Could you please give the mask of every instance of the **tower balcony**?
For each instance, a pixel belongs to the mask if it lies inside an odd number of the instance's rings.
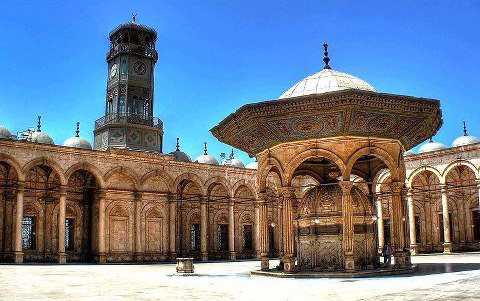
[[[142,125],[156,128],[163,131],[163,122],[157,117],[147,116],[139,114],[125,113],[111,113],[106,115],[95,121],[95,130],[96,130],[110,124],[131,124]]]
[[[156,50],[153,48],[131,43],[120,43],[122,44],[117,44],[111,48],[109,52],[107,52],[106,57],[107,61],[114,58],[117,55],[121,53],[132,53],[146,57],[152,59],[156,62],[158,58],[158,54]]]

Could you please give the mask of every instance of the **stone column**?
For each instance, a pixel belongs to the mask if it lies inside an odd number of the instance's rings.
[[[201,260],[203,261],[207,261],[208,259],[208,251],[207,247],[208,241],[208,231],[207,227],[208,217],[207,207],[208,199],[207,197],[202,197],[201,200]]]
[[[61,265],[62,264],[66,263],[65,240],[65,223],[66,201],[66,194],[67,196],[66,188],[62,186],[60,189],[59,207],[58,214],[58,223],[57,221],[58,229],[58,261]]]
[[[380,252],[383,248],[385,242],[384,233],[384,229],[383,212],[382,199],[378,198],[376,202],[377,210],[377,223],[378,243],[378,250],[376,251]]]
[[[101,263],[105,263],[106,261],[105,244],[105,203],[106,193],[103,191],[101,191],[98,196],[98,208],[99,212],[98,219],[98,262]]]
[[[340,181],[339,184],[342,190],[342,209],[343,231],[343,240],[344,262],[345,270],[349,272],[355,271],[354,250],[354,232],[353,211],[352,198],[351,194],[351,190],[353,186],[353,182],[349,181]]]
[[[259,259],[260,257],[260,205],[258,201],[258,200],[255,201],[254,210],[255,219],[254,222],[254,243],[255,257]]]
[[[283,256],[284,270],[286,272],[295,272],[295,255],[294,246],[295,242],[294,227],[294,212],[293,203],[296,197],[295,194],[295,188],[291,187],[285,187],[282,189],[283,203],[283,216],[282,220],[283,232],[283,248],[284,258]]]
[[[142,205],[143,193],[138,191],[136,191],[134,197],[135,211],[134,209],[135,215],[135,249],[134,260],[138,262],[142,261],[143,259],[141,240],[141,222],[142,218],[141,217]]]
[[[404,183],[400,182],[391,182],[392,204],[391,228],[392,238],[392,246],[394,250],[394,255],[395,263],[394,268],[405,268],[407,263],[406,262],[406,255],[404,251],[405,238],[404,234],[403,219],[402,192],[404,191]]]
[[[263,270],[269,270],[269,244],[268,235],[269,237],[268,228],[268,209],[266,201],[266,193],[259,193],[259,238],[260,246],[261,268]]]
[[[442,209],[444,233],[444,253],[451,253],[452,251],[451,235],[450,222],[449,213],[448,200],[447,189],[445,184],[444,184],[440,186],[441,190]]]
[[[409,221],[410,247],[411,253],[412,255],[416,255],[418,251],[417,249],[416,236],[416,227],[415,223],[414,206],[413,193],[413,189],[409,188],[407,193],[408,211]]]
[[[235,243],[235,226],[234,205],[234,200],[232,197],[229,202],[229,256],[232,261],[236,260]]]
[[[171,193],[169,194],[168,194],[169,216],[169,250],[169,257],[171,261],[175,261],[177,256],[176,253],[176,221],[177,223],[176,216],[177,218],[176,209],[176,202],[175,195]]]
[[[25,186],[23,182],[18,182],[17,187],[17,198],[16,202],[15,223],[14,258],[14,263],[23,263],[22,235],[23,210],[24,196],[24,188]]]

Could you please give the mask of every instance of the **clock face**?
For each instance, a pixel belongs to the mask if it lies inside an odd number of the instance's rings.
[[[134,72],[140,75],[144,75],[146,71],[146,65],[141,61],[136,61],[134,64]]]
[[[111,67],[109,77],[110,75],[110,78],[116,77],[114,76],[117,74],[118,66],[117,64],[113,64]]]

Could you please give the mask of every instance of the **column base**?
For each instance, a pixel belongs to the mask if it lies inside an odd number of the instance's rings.
[[[444,243],[443,246],[444,244],[444,249],[443,253],[452,253],[452,243]]]
[[[134,257],[135,262],[142,262],[143,260],[143,254],[141,253],[136,253],[135,252]]]
[[[201,261],[208,261],[208,252],[203,252],[205,253],[201,253]]]
[[[235,261],[236,259],[236,252],[229,252],[229,258],[231,261]]]
[[[411,255],[417,255],[418,253],[418,248],[417,244],[412,244],[411,243],[410,248]]]
[[[169,254],[169,260],[173,262],[176,262],[177,256],[176,252],[172,252],[170,253]]]
[[[345,254],[345,271],[350,272],[356,271],[355,270],[355,264],[354,255],[352,254]]]
[[[65,264],[66,262],[66,253],[59,253],[58,256],[58,263],[61,264]]]
[[[401,251],[396,251],[394,254],[394,260],[395,262],[393,268],[396,269],[403,269],[407,267],[407,260],[405,252]]]
[[[23,252],[14,252],[14,263],[23,263]]]
[[[105,253],[99,253],[98,256],[98,263],[106,263],[106,257]]]
[[[261,259],[261,270],[264,271],[268,271],[269,269],[269,259],[268,257],[262,256]]]
[[[296,272],[295,259],[295,257],[283,257],[283,261],[284,269],[285,272],[290,273]]]

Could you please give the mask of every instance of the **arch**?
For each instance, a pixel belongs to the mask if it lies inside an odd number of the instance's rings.
[[[32,168],[38,165],[43,165],[47,166],[51,168],[58,174],[60,182],[60,185],[66,185],[67,182],[65,176],[65,172],[64,172],[62,167],[56,162],[52,160],[42,157],[40,158],[34,159],[25,164],[22,170],[22,172],[26,175],[29,171]]]
[[[252,184],[248,182],[243,179],[239,180],[233,185],[231,192],[232,191],[232,196],[236,196],[237,192],[244,187],[246,187],[250,192],[252,196],[252,198],[256,199],[256,192],[255,188]]]
[[[436,168],[428,166],[423,166],[416,169],[412,172],[410,174],[407,179],[408,186],[411,187],[412,187],[413,181],[416,176],[421,173],[425,171],[429,171],[436,175],[440,184],[444,184],[443,178],[441,174]]]
[[[384,170],[380,170],[376,175],[373,180],[373,184],[375,188],[374,192],[378,193],[380,192],[380,188],[384,181],[390,177],[390,171],[387,169],[382,169]]]
[[[266,187],[266,177],[267,179],[269,173],[271,172],[275,172],[278,176],[281,182],[281,185],[284,186],[285,180],[284,170],[282,165],[281,162],[274,157],[268,157],[267,159],[258,166],[259,186],[259,191],[264,191]]]
[[[324,158],[329,160],[336,165],[339,169],[342,175],[345,176],[345,162],[338,156],[334,153],[325,149],[319,148],[312,148],[314,149],[309,149],[298,154],[293,158],[289,162],[286,167],[285,174],[285,184],[290,185],[295,171],[302,163],[309,159],[316,158]]]
[[[455,168],[459,166],[464,166],[468,168],[473,172],[475,179],[475,180],[480,179],[478,169],[470,161],[464,160],[456,160],[448,165],[444,170],[442,174],[443,180],[445,184],[447,177],[451,171]]]
[[[101,189],[105,188],[105,182],[103,177],[102,174],[99,169],[92,164],[91,164],[87,162],[81,162],[73,165],[69,167],[65,173],[66,184],[70,179],[70,178],[74,173],[75,172],[79,170],[85,170],[89,172],[95,177],[97,184]]]
[[[175,180],[173,184],[173,187],[175,191],[176,191],[182,182],[183,181],[189,181],[193,183],[198,186],[202,194],[202,195],[206,195],[205,190],[203,183],[203,182],[199,176],[195,174],[188,172],[187,172],[178,176]]]
[[[105,175],[104,178],[105,183],[109,183],[108,182],[113,175],[118,174],[122,174],[127,175],[127,177],[131,180],[134,185],[135,190],[136,189],[140,186],[139,183],[138,177],[135,171],[127,167],[122,166],[118,166],[109,170]]]
[[[0,154],[0,161],[6,162],[7,163],[12,167],[15,169],[17,176],[18,180],[21,181],[25,181],[26,176],[21,167],[21,166],[17,160],[15,160],[15,158],[9,155],[5,154]]]
[[[222,186],[225,190],[227,194],[228,197],[233,197],[232,192],[232,188],[231,190],[230,185],[226,179],[220,176],[216,176],[209,179],[205,182],[204,186],[207,190],[207,194],[210,195],[214,187],[214,186],[218,185]]]
[[[405,166],[400,165],[397,167],[395,163],[396,161],[392,158],[388,152],[378,147],[372,146],[366,146],[368,147],[363,147],[359,149],[354,153],[350,157],[346,165],[345,176],[349,176],[356,162],[363,156],[370,155],[375,157],[381,160],[387,167],[390,171],[392,179],[396,180],[400,180],[402,174],[405,175]]]
[[[143,190],[147,181],[152,178],[157,177],[161,179],[164,183],[166,186],[168,190],[168,192],[172,192],[175,190],[174,187],[174,182],[172,178],[169,174],[164,171],[159,169],[155,169],[145,174],[140,180],[140,186]]]

